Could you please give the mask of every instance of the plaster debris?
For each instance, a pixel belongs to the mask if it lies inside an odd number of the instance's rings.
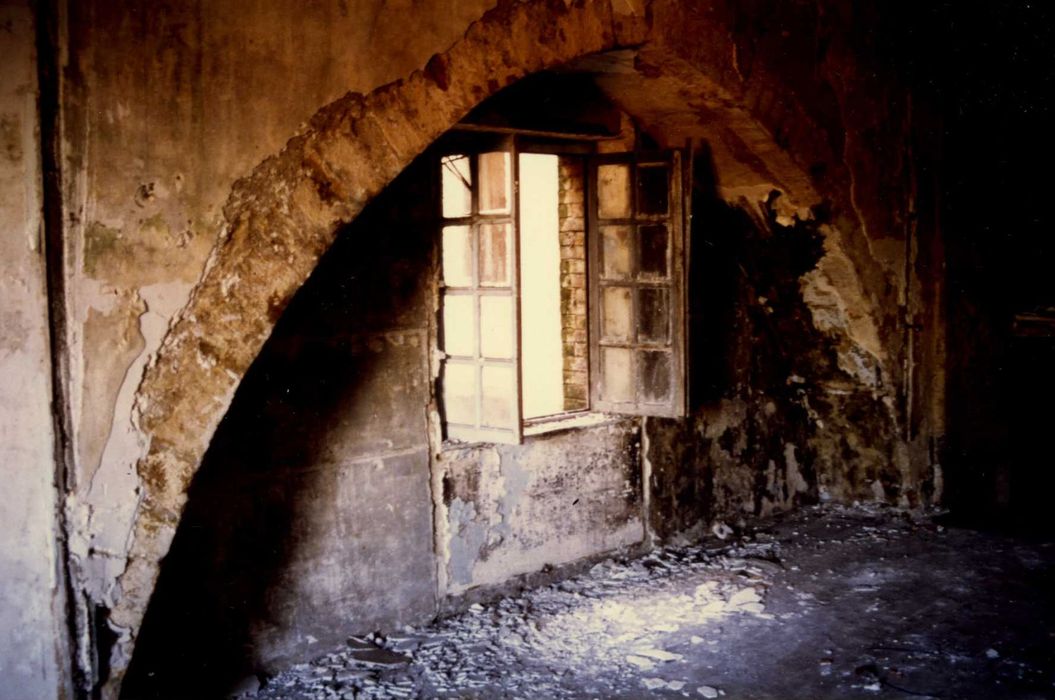
[[[752,615],[769,584],[764,571],[748,564],[746,557],[775,557],[774,542],[739,542],[732,548],[711,551],[702,545],[664,548],[636,560],[610,559],[598,563],[582,575],[488,605],[473,603],[464,613],[421,630],[409,628],[394,636],[351,637],[345,648],[276,676],[260,693],[258,698],[337,698],[452,697],[471,691],[482,696],[567,698],[580,697],[584,684],[590,693],[605,696],[635,688],[681,691],[688,682],[638,674],[679,669],[684,664],[687,650],[705,641],[697,632],[731,618]],[[745,575],[752,585],[743,586]]]
[[[717,522],[712,526],[711,530],[714,535],[720,539],[724,540],[734,533],[733,532],[732,528],[723,522]]]
[[[474,604],[463,613],[424,627],[354,638],[343,648],[270,678],[256,696],[260,700],[434,698],[475,698],[688,697],[860,697],[892,690],[923,696],[975,697],[995,688],[1033,692],[1055,687],[1055,675],[1039,656],[1012,642],[1012,635],[1034,634],[1033,645],[1048,645],[1047,620],[1028,596],[1006,609],[1011,593],[972,588],[988,568],[995,570],[1026,561],[1038,575],[1055,567],[1055,548],[1000,553],[999,544],[979,534],[953,529],[939,534],[931,520],[876,506],[819,506],[780,518],[772,527],[743,531],[737,540],[662,548],[638,559],[609,558],[577,576],[487,604]],[[894,568],[888,562],[894,552],[912,552]],[[991,621],[997,608],[1006,624],[995,630]],[[856,624],[841,629],[835,621],[850,619]],[[920,588],[921,575],[934,590]]]
[[[628,655],[626,658],[627,661],[635,666],[644,670],[651,670],[655,668],[655,662],[647,658],[636,655]]]
[[[639,655],[653,659],[661,662],[678,661],[682,660],[684,658],[682,655],[665,651],[660,649],[646,649],[637,651]]]

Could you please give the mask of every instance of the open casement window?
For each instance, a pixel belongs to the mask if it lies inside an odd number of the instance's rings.
[[[441,388],[447,438],[456,440],[519,443],[521,433],[519,362],[519,322],[516,211],[514,188],[516,159],[511,138],[477,140],[474,151],[463,147],[440,157],[442,274],[440,340],[443,357]]]
[[[526,427],[533,434],[587,409],[636,415],[679,416],[685,413],[683,206],[677,153],[594,155],[591,144],[553,143],[479,133],[450,135],[438,150],[441,268],[439,335],[442,365],[438,390],[446,439],[467,442],[519,443]]]
[[[683,216],[679,154],[664,153],[652,158],[637,154],[595,156],[590,162],[589,261],[590,313],[591,405],[594,410],[640,415],[677,416],[685,415],[685,356]]]

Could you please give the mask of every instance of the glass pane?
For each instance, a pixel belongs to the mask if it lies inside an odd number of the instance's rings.
[[[599,217],[604,218],[627,218],[631,216],[630,169],[627,164],[610,164],[598,166],[598,201]]]
[[[651,215],[662,215],[668,212],[668,168],[664,166],[644,166],[637,169],[638,210],[640,214]]]
[[[468,356],[475,356],[473,313],[473,307],[474,297],[467,295],[454,295],[446,294],[443,299],[443,327],[444,349],[447,355]]]
[[[628,279],[631,273],[630,253],[631,247],[631,228],[627,226],[601,226],[602,247],[603,277],[610,279]]]
[[[472,287],[472,259],[470,235],[470,226],[448,226],[443,229],[442,253],[443,263],[443,277],[445,285],[455,287]]]
[[[484,224],[479,227],[479,278],[481,286],[498,287],[507,287],[511,285],[511,224]]]
[[[634,400],[631,367],[631,350],[623,348],[616,348],[602,347],[601,356],[603,371],[603,382],[602,393],[605,399],[610,401],[629,402]]]
[[[641,400],[645,402],[662,403],[669,401],[671,390],[671,353],[651,351],[639,351],[638,356],[639,384],[641,391]]]
[[[603,288],[602,299],[602,338],[607,341],[630,341],[632,337],[632,321],[631,288],[625,287],[612,286]]]
[[[514,401],[516,400],[514,378],[514,371],[512,365],[485,365],[482,369],[482,408],[481,425],[497,428],[512,428],[514,423]]]
[[[667,343],[669,336],[669,309],[668,304],[669,294],[667,288],[647,288],[643,287],[638,290],[639,297],[638,316],[639,329],[638,338],[639,342],[648,342]]]
[[[509,152],[491,152],[480,154],[478,165],[479,189],[479,214],[492,214],[509,213],[511,199],[510,195],[511,187],[511,158]]]
[[[513,358],[513,313],[512,296],[480,296],[481,325],[481,353],[484,357],[497,358]]]
[[[666,225],[650,225],[639,227],[640,242],[639,247],[639,273],[641,277],[660,277],[665,278],[669,276],[668,259],[669,236]]]
[[[475,365],[447,362],[444,368],[443,384],[444,390],[444,408],[447,422],[468,425],[476,425],[476,398],[477,394]]]
[[[471,214],[471,177],[469,157],[461,155],[454,155],[441,158],[442,184],[442,206],[443,216],[448,218],[468,216]]]

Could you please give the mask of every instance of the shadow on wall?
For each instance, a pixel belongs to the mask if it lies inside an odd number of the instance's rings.
[[[307,653],[316,639],[321,646],[354,631],[368,631],[385,617],[409,623],[430,616],[435,609],[426,420],[429,386],[426,362],[427,290],[432,242],[430,227],[423,222],[431,213],[431,185],[421,162],[413,164],[345,230],[285,311],[274,332],[242,382],[192,484],[186,509],[149,607],[122,694],[124,698],[221,697],[238,679]]]

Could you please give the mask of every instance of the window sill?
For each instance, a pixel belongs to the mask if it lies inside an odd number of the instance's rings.
[[[522,433],[525,437],[541,435],[566,430],[599,426],[625,419],[625,416],[589,411],[583,411],[578,413],[564,414],[533,419],[525,422]]]
[[[575,413],[563,414],[532,419],[525,421],[522,432],[523,438],[545,435],[570,430],[582,429],[615,423],[631,419],[631,416],[597,412],[587,410]],[[470,440],[464,441],[447,439],[442,443],[441,452],[453,452],[498,444],[504,444],[483,440]]]

